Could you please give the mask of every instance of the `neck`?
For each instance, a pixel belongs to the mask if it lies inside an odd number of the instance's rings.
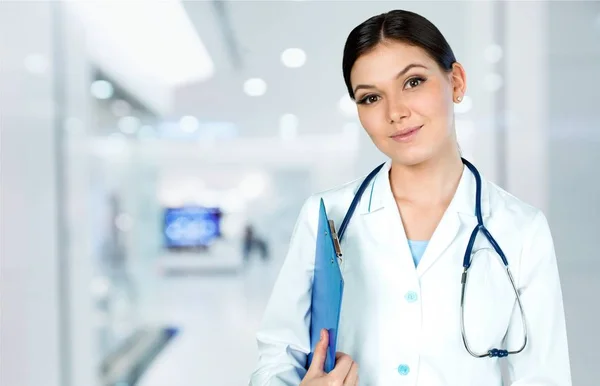
[[[453,151],[450,151],[445,154],[428,160],[418,164],[409,166],[393,163],[390,172],[390,182],[393,195],[397,202],[405,202],[420,205],[448,205],[452,199],[455,193],[462,175],[464,166],[457,148]]]

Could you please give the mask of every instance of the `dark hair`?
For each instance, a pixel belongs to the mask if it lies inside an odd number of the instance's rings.
[[[351,31],[345,43],[342,66],[344,79],[351,98],[355,99],[350,80],[350,75],[353,65],[360,56],[367,53],[376,47],[381,42],[387,40],[394,40],[420,47],[426,51],[438,64],[442,70],[450,71],[456,61],[453,51],[444,37],[437,27],[424,17],[413,12],[402,10],[393,10],[386,13],[374,16],[360,24]]]

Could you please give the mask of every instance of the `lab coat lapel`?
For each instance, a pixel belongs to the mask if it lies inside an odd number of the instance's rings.
[[[454,241],[458,234],[461,227],[461,220],[458,213],[449,207],[444,214],[429,242],[421,260],[417,266],[417,272],[420,277],[439,259]]]
[[[465,166],[458,186],[454,196],[432,236],[421,260],[417,267],[417,271],[420,277],[430,268],[434,265],[439,258],[443,256],[446,251],[452,253],[458,253],[463,250],[462,240],[464,239],[466,245],[468,236],[476,224],[475,209],[475,196],[476,184],[474,176],[469,169]],[[487,194],[487,188],[482,191],[482,209],[484,216],[488,216],[489,206]],[[457,243],[455,248],[449,251],[449,249],[453,243]]]
[[[388,161],[379,173],[375,176],[373,181],[365,192],[359,208],[365,227],[365,234],[361,235],[364,239],[368,234],[373,242],[380,246],[384,247],[386,257],[385,261],[390,264],[390,268],[398,269],[404,272],[409,269],[414,271],[414,265],[403,224],[392,193],[389,178],[389,172],[391,165],[391,161]]]

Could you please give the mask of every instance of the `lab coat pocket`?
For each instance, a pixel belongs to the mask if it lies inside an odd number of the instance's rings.
[[[512,311],[516,299],[509,279],[506,273],[506,269],[500,258],[493,248],[483,248],[473,252],[471,266],[469,270],[465,291],[464,310],[464,324],[466,337],[471,349],[477,353],[482,354],[493,348],[500,348],[509,324]]]

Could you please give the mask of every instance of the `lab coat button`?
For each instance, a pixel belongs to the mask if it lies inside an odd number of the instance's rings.
[[[418,296],[417,293],[413,291],[410,291],[405,294],[405,298],[407,302],[412,303],[417,301],[418,300]]]
[[[398,368],[398,373],[403,376],[405,376],[409,374],[410,370],[409,366],[404,364],[401,364]]]

